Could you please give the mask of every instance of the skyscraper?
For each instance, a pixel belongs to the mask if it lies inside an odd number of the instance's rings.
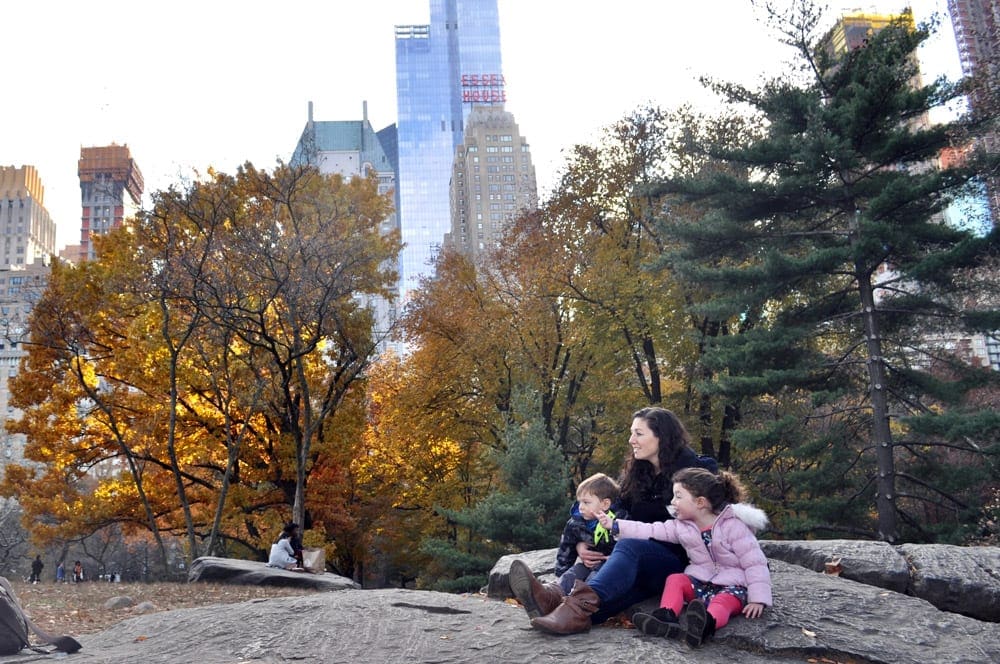
[[[445,243],[475,261],[485,252],[495,248],[508,224],[520,214],[537,208],[537,185],[528,142],[521,134],[512,114],[499,105],[475,105],[466,122],[463,142],[456,149],[450,186],[451,194],[451,230],[445,239]]]
[[[987,92],[991,87],[995,90],[1000,78],[1000,0],[948,0],[948,9],[954,32],[962,70],[964,76],[975,76],[981,79],[980,85],[975,87],[968,98],[973,112],[985,117],[996,114],[995,97]],[[987,205],[994,225],[1000,220],[1000,179],[990,176],[984,183],[988,201]],[[984,136],[981,141],[983,148],[990,154],[1000,153],[1000,137],[994,130]]]
[[[144,184],[142,175],[127,146],[112,145],[108,146],[82,148],[78,165],[78,173],[80,181],[82,210],[81,219],[81,239],[79,260],[93,260],[95,256],[92,236],[105,234],[110,230],[121,226],[125,220],[133,216],[139,211]]]
[[[0,259],[0,266],[21,266],[46,263],[55,250],[56,226],[44,205],[44,187],[35,166],[26,165],[21,167],[0,167],[0,231],[4,237]]]
[[[497,0],[430,0],[430,25],[402,25],[395,28],[399,173],[397,202],[403,248],[400,263],[400,292],[404,304],[423,276],[431,272],[431,264],[451,226],[449,185],[456,148],[462,143],[465,121],[474,104],[503,104],[506,100],[504,80],[502,72]]]
[[[313,165],[323,174],[339,174],[348,179],[352,177],[366,177],[374,173],[378,179],[378,193],[385,194],[396,189],[396,125],[390,125],[376,132],[369,121],[367,102],[363,102],[361,121],[315,121],[313,117],[313,104],[309,102],[307,122],[290,161],[291,165]],[[397,316],[395,304],[380,297],[368,297],[362,302],[373,309],[375,321],[374,335],[379,341],[380,352],[393,346],[387,336]],[[385,234],[398,229],[398,216],[393,214],[382,222],[380,230]]]
[[[21,413],[10,404],[9,379],[17,374],[28,338],[27,327],[31,311],[45,289],[50,271],[49,258],[55,249],[56,227],[44,205],[44,188],[35,166],[0,167],[0,231],[4,235],[3,252],[0,256],[0,412],[7,418],[17,418]],[[23,434],[11,433],[0,430],[0,472],[7,463],[22,461],[26,438]]]

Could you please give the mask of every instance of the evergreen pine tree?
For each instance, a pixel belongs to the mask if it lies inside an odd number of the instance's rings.
[[[942,212],[953,199],[975,188],[977,174],[996,167],[995,156],[970,154],[964,163],[938,167],[940,151],[963,144],[975,130],[967,117],[936,125],[927,123],[928,112],[958,97],[959,88],[942,80],[920,86],[915,51],[930,33],[905,14],[848,53],[835,53],[817,34],[820,16],[805,10],[786,22],[786,41],[796,49],[802,68],[754,91],[731,85],[714,85],[735,105],[753,110],[764,132],[743,145],[703,143],[689,146],[717,165],[691,177],[679,176],[656,189],[709,212],[689,223],[673,218],[667,224],[683,247],[673,259],[683,274],[711,292],[700,309],[728,321],[733,333],[716,336],[703,359],[714,382],[705,388],[743,406],[742,430],[734,438],[743,464],[760,474],[760,491],[786,513],[780,525],[787,534],[872,536],[885,540],[961,540],[977,519],[987,488],[998,484],[997,372],[973,366],[955,348],[976,335],[995,335],[1000,326],[996,299],[998,232],[983,235],[943,223]]]
[[[558,446],[546,437],[541,417],[534,417],[522,422],[512,421],[507,424],[504,437],[505,447],[493,452],[491,463],[498,468],[496,488],[474,505],[462,510],[438,510],[453,526],[454,537],[448,540],[438,538],[426,540],[421,549],[434,560],[433,568],[427,571],[426,577],[434,589],[450,591],[474,591],[485,585],[488,573],[499,557],[509,553],[557,546],[570,502],[568,497],[569,479],[568,464]],[[524,397],[515,397],[514,402],[523,403]]]

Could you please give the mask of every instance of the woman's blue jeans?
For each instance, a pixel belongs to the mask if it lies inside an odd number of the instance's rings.
[[[587,582],[600,598],[600,608],[592,617],[592,623],[598,624],[619,613],[634,604],[653,596],[658,597],[662,594],[667,575],[682,572],[687,564],[687,558],[681,546],[647,539],[622,539],[617,542],[611,554],[601,567]]]

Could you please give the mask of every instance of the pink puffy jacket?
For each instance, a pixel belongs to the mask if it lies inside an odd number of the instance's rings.
[[[699,580],[719,585],[738,585],[748,588],[748,602],[772,605],[771,581],[766,558],[753,532],[767,524],[767,518],[763,511],[749,504],[726,505],[712,527],[712,539],[710,547],[706,547],[696,522],[676,519],[652,523],[624,520],[618,520],[619,538],[651,539],[682,544],[691,563],[685,568],[685,573]]]

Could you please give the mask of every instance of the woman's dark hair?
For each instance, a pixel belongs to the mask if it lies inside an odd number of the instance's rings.
[[[745,494],[744,488],[736,475],[727,471],[721,471],[718,475],[704,469],[691,467],[680,470],[673,475],[672,482],[681,484],[694,498],[703,497],[707,499],[713,512],[717,514],[728,504],[740,502]]]
[[[675,462],[684,449],[690,449],[690,437],[681,421],[669,410],[659,407],[647,407],[634,412],[632,419],[642,419],[659,441],[658,458],[660,472],[664,472],[671,476],[675,469]],[[642,495],[644,491],[652,486],[657,473],[652,463],[648,461],[636,459],[631,449],[627,455],[620,479],[622,494],[636,500]]]
[[[284,527],[281,534],[280,538],[289,537],[293,535],[295,531],[298,527],[298,524],[294,522],[288,522]]]

